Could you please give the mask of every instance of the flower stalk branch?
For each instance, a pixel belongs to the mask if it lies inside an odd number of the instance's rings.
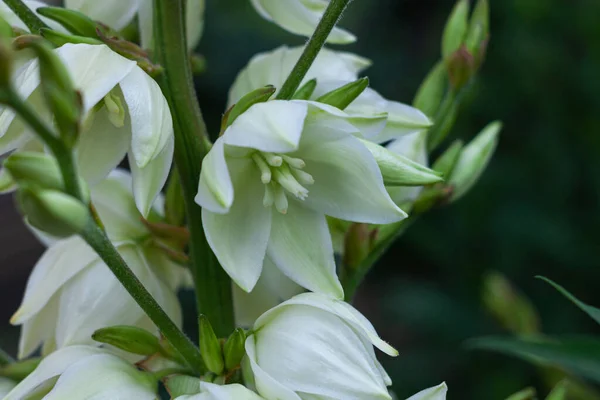
[[[6,5],[10,8],[29,29],[33,33],[39,33],[41,28],[49,28],[31,9],[24,4],[22,0],[3,0]]]

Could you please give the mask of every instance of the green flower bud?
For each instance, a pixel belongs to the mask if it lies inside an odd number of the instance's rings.
[[[112,326],[95,331],[92,336],[92,339],[98,342],[108,344],[130,353],[147,356],[160,352],[162,349],[158,338],[144,329],[132,326]]]
[[[225,359],[225,366],[227,370],[233,370],[239,366],[245,354],[245,345],[246,335],[244,330],[238,327],[229,337],[225,343],[223,347],[224,361]]]
[[[222,373],[224,369],[224,360],[221,345],[207,317],[202,314],[199,318],[199,324],[200,336],[199,341],[202,357],[208,370],[218,375]]]
[[[422,83],[418,90],[412,105],[417,108],[427,115],[430,116],[435,116],[438,111],[448,84],[447,72],[444,62],[439,61],[432,69]]]
[[[452,144],[436,161],[433,165],[431,169],[440,173],[445,177],[451,176],[458,161],[462,151],[464,144],[461,140],[455,140]]]
[[[89,209],[77,199],[59,191],[53,190],[37,190],[27,186],[21,188],[17,193],[17,198],[19,206],[31,225],[54,236],[61,237],[65,237],[80,233],[85,227],[89,221],[90,217]]]
[[[442,38],[442,55],[444,59],[446,59],[460,48],[464,41],[467,33],[468,28],[469,0],[459,0],[456,4],[449,17],[444,30]]]
[[[41,361],[41,358],[32,358],[30,359],[24,360],[13,363],[8,364],[0,368],[0,376],[2,376],[13,380],[18,381],[22,380],[27,377],[30,373],[34,371]]]
[[[59,7],[42,7],[37,9],[37,13],[59,23],[69,31],[76,35],[94,38],[98,37],[96,29],[97,29],[98,25],[97,23],[82,13],[76,10]]]
[[[239,116],[245,112],[254,105],[258,103],[262,103],[268,101],[271,96],[276,92],[276,88],[270,85],[257,89],[247,94],[238,101],[232,108],[227,117],[225,128],[229,127]]]
[[[10,174],[6,169],[7,168],[4,168],[0,169],[0,194],[8,193],[16,189],[16,183],[15,181]]]
[[[477,68],[476,67],[475,60],[473,56],[464,45],[448,57],[447,62],[447,66],[449,81],[453,88],[457,90],[465,86],[475,74]]]
[[[97,39],[95,39],[83,36],[70,35],[45,28],[41,28],[40,33],[43,37],[56,46],[60,47],[61,46],[68,43],[78,43],[89,44],[93,45],[104,44]]]
[[[302,87],[299,88],[293,96],[292,99],[295,100],[309,100],[316,88],[317,84],[317,80],[318,79],[314,78],[305,83]]]
[[[364,77],[343,86],[325,94],[318,98],[316,102],[327,104],[335,107],[343,111],[347,107],[362,94],[369,85],[369,78]]]
[[[382,146],[365,140],[361,140],[374,157],[379,167],[385,183],[388,186],[420,186],[427,185],[443,181],[441,174],[403,156],[393,153]]]
[[[456,201],[469,191],[469,190],[477,181],[487,166],[497,145],[498,140],[498,136],[502,126],[501,122],[493,122],[486,127],[483,131],[464,148],[449,181],[450,185],[454,186],[454,190],[451,201]]]
[[[479,68],[483,62],[487,48],[487,44],[489,39],[489,14],[490,16],[488,0],[479,0],[476,5],[471,18],[469,29],[465,42],[465,44],[470,53],[474,56],[476,68]]]

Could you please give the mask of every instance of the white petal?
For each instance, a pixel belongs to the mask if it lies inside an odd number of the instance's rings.
[[[390,399],[385,383],[379,371],[372,362],[372,357],[365,347],[361,338],[352,325],[324,310],[307,305],[296,305],[286,307],[280,306],[278,314],[258,330],[255,336],[257,364],[273,378],[293,391],[315,395],[340,399]]]
[[[290,198],[288,212],[285,216],[273,209],[271,233],[267,253],[269,257],[280,270],[293,281],[310,290],[330,296],[334,298],[343,299],[344,295],[342,287],[337,276],[332,243],[326,220],[324,215],[306,208]]]
[[[174,134],[172,116],[166,99],[157,83],[140,68],[136,66],[120,83],[123,94],[131,120],[132,140],[131,146],[136,164],[141,168],[145,167],[152,159],[156,158],[172,139]]]
[[[258,365],[257,360],[258,356],[255,342],[256,336],[252,335],[246,339],[245,346],[247,357],[250,363],[257,392],[262,396],[270,400],[274,399],[281,400],[302,400],[299,396],[291,390],[287,388],[281,383],[276,380],[266,372]]]
[[[35,370],[16,386],[3,400],[22,400],[32,390],[49,379],[56,377],[61,374],[72,365],[84,358],[93,355],[105,353],[107,351],[89,346],[71,346],[57,351],[44,358]]]
[[[53,389],[44,399],[49,400],[60,400],[68,398],[77,399],[112,400],[144,399],[153,400],[158,398],[157,391],[158,387],[156,381],[150,374],[140,371],[134,366],[111,354],[98,354],[87,357],[72,365],[61,375]]]
[[[310,186],[310,191],[305,203],[307,207],[333,217],[349,221],[371,223],[391,223],[404,219],[407,215],[394,204],[385,189],[379,168],[371,153],[357,138],[343,134],[334,120],[319,119],[307,123],[299,155],[306,163],[305,171],[314,177],[315,183]]]
[[[43,342],[44,348],[51,347],[55,347],[55,332],[54,328],[56,323],[58,307],[58,296],[54,295],[44,307],[36,314],[22,324],[19,341],[18,359],[22,359],[28,357],[37,350]]]
[[[252,3],[260,14],[266,19],[275,23],[289,32],[300,35],[310,37],[313,33],[323,14],[329,2],[325,0],[262,0],[251,0]],[[350,33],[340,28],[335,27],[326,41],[330,43],[339,44],[345,44],[354,42],[357,38]]]
[[[203,400],[262,400],[258,395],[240,384],[219,385],[201,381],[200,386],[202,393],[195,396],[196,399]],[[194,398],[194,396],[190,396],[190,398]]]
[[[186,5],[186,29],[187,45],[188,49],[192,50],[196,48],[202,36],[204,26],[205,0],[187,0]]]
[[[79,237],[73,237],[59,242],[45,252],[37,263],[28,281],[22,304],[15,314],[11,319],[11,323],[20,324],[29,319],[43,308],[51,298],[64,284],[98,258],[97,254]]]
[[[126,27],[133,18],[138,9],[140,3],[149,0],[106,0],[102,1],[94,0],[65,0],[65,7],[79,11],[93,19],[108,25],[116,30],[120,30]]]
[[[412,396],[408,400],[446,400],[447,388],[446,382],[439,385],[422,391]]]
[[[108,112],[104,106],[94,117],[93,123],[89,129],[83,130],[77,144],[76,153],[80,175],[85,179],[88,184],[93,185],[105,178],[124,158],[128,150],[131,139],[129,119],[127,116],[124,127],[115,127],[108,119]]]
[[[264,187],[260,180],[259,172],[251,165],[249,160],[229,163],[235,192],[235,200],[227,214],[216,214],[206,209],[202,209],[202,215],[204,230],[209,244],[224,269],[241,288],[248,292],[252,290],[259,278],[264,260],[271,227],[271,210],[263,206]]]
[[[260,278],[252,291],[248,293],[240,289],[237,285],[233,285],[233,296],[236,326],[250,328],[254,323],[258,317],[270,309],[300,293],[304,292],[304,288],[292,281],[279,270],[268,257],[265,257],[262,272]]]
[[[388,144],[386,148],[392,152],[406,157],[422,165],[428,165],[428,157],[426,143],[427,135],[427,131],[420,131],[415,133],[402,136]],[[388,192],[396,204],[400,204],[416,200],[422,191],[422,187],[403,187],[387,187]]]
[[[160,153],[143,168],[139,168],[133,159],[131,151],[128,154],[129,163],[133,179],[133,192],[136,204],[141,214],[146,217],[165,184],[169,174],[173,160],[174,146],[174,139],[171,138]]]
[[[380,339],[371,323],[359,312],[347,303],[314,293],[305,293],[294,297],[277,307],[267,312],[257,320],[254,329],[258,330],[267,324],[281,312],[284,307],[294,305],[304,305],[314,307],[338,316],[353,327],[357,333],[364,336],[370,340],[373,345],[390,356],[397,356],[398,352],[387,343]]]
[[[307,114],[307,104],[275,100],[269,102],[256,104],[236,119],[234,123],[228,128],[223,136],[225,144],[235,146],[255,149],[266,152],[290,152],[296,150],[301,136]]]
[[[229,93],[228,107],[234,104],[247,93],[270,84],[279,90],[302,54],[303,47],[288,48],[286,45],[272,51],[256,54],[238,75]],[[330,80],[342,80],[348,82],[358,79],[358,73],[370,66],[370,61],[366,59],[353,54],[326,49],[322,49],[313,63],[302,82],[302,84],[312,79],[316,78],[318,82]]]
[[[70,73],[76,88],[80,90],[83,96],[84,114],[88,112],[97,103],[105,96],[137,66],[136,62],[127,59],[118,54],[105,45],[71,44],[66,44],[55,51],[59,54]],[[105,9],[106,3],[96,3]]]
[[[202,162],[202,166],[199,183],[198,192],[195,198],[195,202],[202,207],[212,212],[222,214],[228,212],[234,200],[234,190],[225,156],[224,142],[224,138],[219,138],[205,157]]]

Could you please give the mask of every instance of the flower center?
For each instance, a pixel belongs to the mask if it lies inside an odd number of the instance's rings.
[[[278,211],[283,214],[287,214],[288,204],[287,194],[291,194],[299,200],[305,200],[310,192],[304,186],[312,185],[314,181],[313,177],[301,169],[305,168],[305,163],[302,159],[290,157],[286,155],[263,152],[254,152],[251,157],[261,174],[261,180],[265,187],[265,192],[263,200],[263,206],[268,207],[275,206]]]

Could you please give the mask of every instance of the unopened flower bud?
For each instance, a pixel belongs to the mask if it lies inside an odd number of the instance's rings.
[[[440,61],[433,67],[424,80],[418,90],[412,105],[429,116],[435,116],[438,111],[448,83],[447,72],[444,61]]]
[[[448,57],[446,65],[450,83],[454,89],[459,89],[465,86],[474,75],[476,71],[476,66],[474,57],[469,51],[466,46],[463,45],[456,51]]]
[[[454,190],[451,201],[455,201],[468,192],[471,187],[475,184],[487,166],[497,145],[498,139],[498,135],[503,125],[499,122],[493,122],[486,127],[483,131],[464,148],[454,170],[449,182],[450,185],[454,186]]]
[[[460,48],[464,41],[467,33],[468,28],[469,0],[459,0],[456,4],[451,13],[446,24],[442,38],[442,55],[445,60]]]
[[[462,151],[464,144],[461,140],[455,140],[452,144],[435,162],[432,167],[433,170],[440,173],[445,177],[451,176],[458,161]]]
[[[40,7],[36,11],[41,15],[59,23],[69,31],[76,35],[94,38],[98,37],[96,30],[99,24],[80,12],[72,9],[60,7]]]
[[[318,79],[314,78],[305,83],[304,85],[300,87],[292,97],[292,100],[309,100],[313,94],[317,86],[317,80]]]
[[[62,192],[54,190],[38,190],[28,187],[24,187],[19,190],[17,197],[19,205],[23,213],[27,218],[29,223],[36,228],[57,237],[66,237],[81,232],[89,221],[90,215],[89,209],[77,199]]]
[[[427,185],[443,181],[441,174],[430,169],[408,158],[390,151],[384,147],[365,140],[361,140],[374,157],[380,169],[385,185],[390,186],[420,186]]]
[[[204,361],[208,369],[219,376],[223,371],[224,365],[223,355],[221,345],[207,317],[202,314],[199,318],[200,339],[199,337],[200,350]]]
[[[103,43],[97,39],[81,36],[67,34],[49,29],[45,28],[40,28],[40,35],[56,46],[60,47],[61,46],[68,43],[98,45]]]
[[[468,33],[465,40],[465,44],[470,53],[474,56],[476,67],[479,68],[483,62],[487,48],[487,44],[489,39],[489,20],[490,16],[488,0],[479,0],[474,9],[471,19]]]
[[[245,331],[241,328],[237,328],[229,337],[225,343],[223,347],[223,353],[225,362],[225,366],[227,370],[232,370],[239,366],[245,354],[244,344],[246,337]]]
[[[144,329],[132,326],[112,326],[95,331],[91,338],[95,341],[108,344],[130,353],[147,356],[157,353],[161,351],[161,346],[158,338]]]
[[[275,87],[269,85],[255,90],[247,94],[238,101],[232,108],[227,117],[227,120],[224,127],[229,127],[239,116],[245,112],[254,105],[258,103],[262,103],[267,101],[276,91]]]
[[[333,106],[341,110],[345,109],[365,91],[369,85],[369,78],[364,77],[329,92],[319,97],[316,101]]]

